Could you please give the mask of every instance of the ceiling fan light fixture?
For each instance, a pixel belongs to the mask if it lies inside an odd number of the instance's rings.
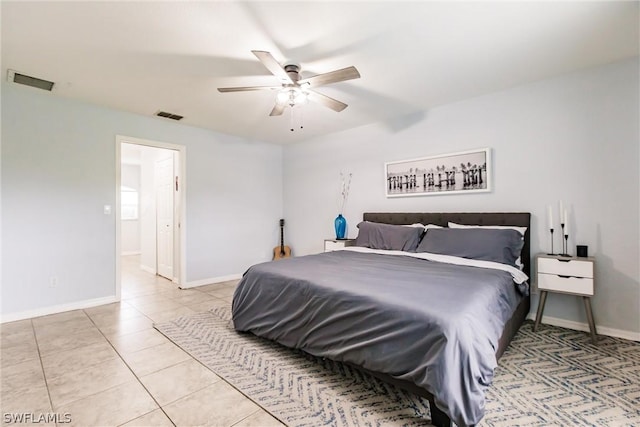
[[[277,102],[281,104],[287,103],[287,101],[289,101],[290,94],[289,96],[289,90],[283,89],[278,92],[276,98],[277,98]]]
[[[305,104],[307,101],[307,94],[304,92],[300,90],[297,90],[293,100],[294,100],[294,104],[298,105],[301,104]]]

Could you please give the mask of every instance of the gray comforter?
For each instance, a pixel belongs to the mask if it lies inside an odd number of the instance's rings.
[[[509,273],[492,269],[446,264],[407,257],[343,251],[337,251],[254,265],[248,270],[238,285],[233,298],[233,320],[236,330],[245,331],[315,355],[350,363],[412,382],[433,394],[437,405],[459,426],[477,424],[484,415],[485,390],[491,383],[497,363],[495,353],[502,330],[521,298]]]

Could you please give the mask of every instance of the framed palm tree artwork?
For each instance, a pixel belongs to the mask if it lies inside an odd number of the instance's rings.
[[[387,197],[398,197],[451,194],[466,194],[492,191],[491,168],[491,148],[483,148],[474,150],[437,155],[413,159],[389,162],[385,163],[385,185]]]

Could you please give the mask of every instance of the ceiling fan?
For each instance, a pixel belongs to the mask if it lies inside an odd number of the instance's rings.
[[[280,79],[281,86],[264,86],[242,87],[218,88],[219,93],[264,90],[278,90],[275,105],[269,116],[282,115],[284,110],[287,106],[292,107],[310,100],[325,106],[337,112],[344,110],[349,105],[310,89],[320,86],[343,81],[360,78],[358,70],[353,66],[301,79],[300,73],[301,69],[299,64],[288,62],[281,66],[268,51],[251,51],[272,74]]]

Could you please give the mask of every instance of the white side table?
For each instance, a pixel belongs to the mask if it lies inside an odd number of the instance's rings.
[[[538,254],[536,258],[537,272],[537,285],[540,292],[540,299],[537,311],[536,319],[533,330],[536,331],[541,321],[548,292],[560,293],[581,296],[583,299],[591,336],[592,343],[597,344],[596,329],[591,304],[591,298],[594,294],[594,273],[595,259],[591,257],[580,258],[576,257],[566,257],[555,255]]]
[[[324,252],[329,252],[346,247],[355,245],[355,239],[324,239]]]

